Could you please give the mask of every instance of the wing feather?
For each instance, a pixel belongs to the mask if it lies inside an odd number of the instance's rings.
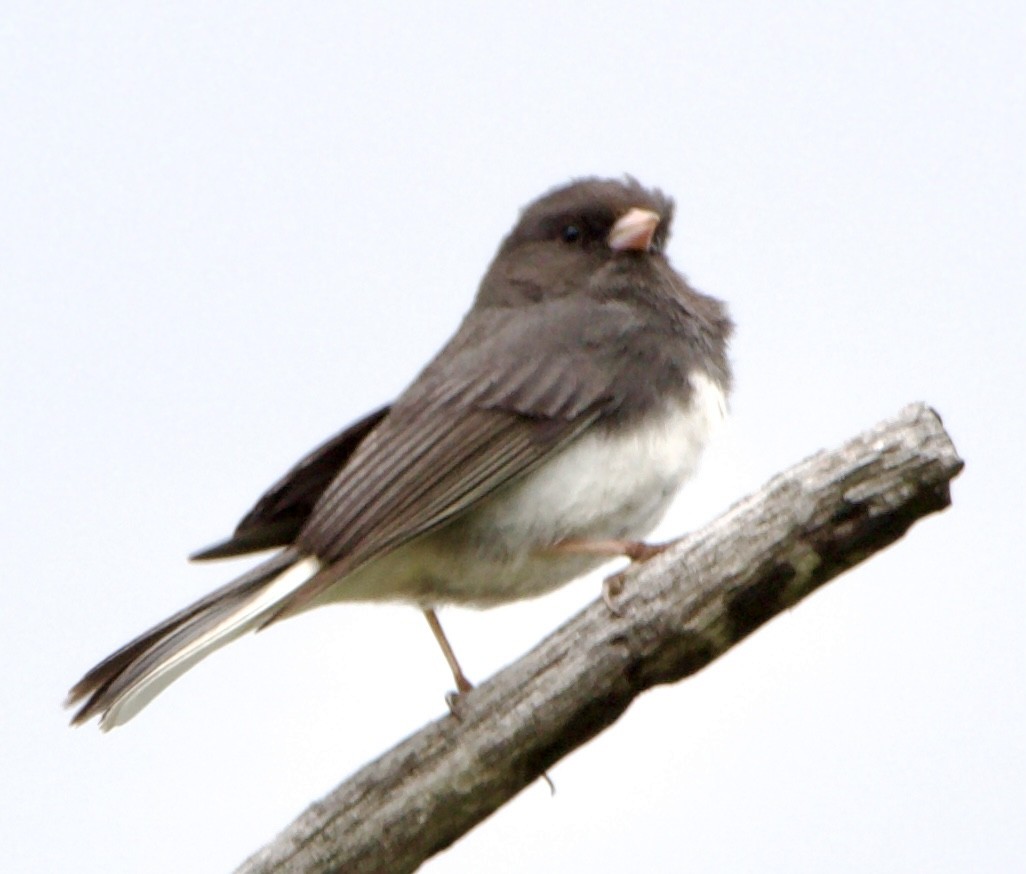
[[[345,465],[356,448],[387,414],[390,409],[386,405],[351,425],[306,455],[264,493],[255,505],[239,523],[231,537],[192,555],[191,560],[205,560],[230,557],[291,544],[305,524],[317,502]]]
[[[325,568],[291,596],[274,619],[293,613],[358,566],[450,520],[502,486],[526,474],[593,423],[614,411],[621,398],[611,392],[607,358],[580,343],[581,327],[552,310],[563,302],[553,301],[539,306],[525,318],[511,320],[506,313],[473,313],[447,348],[418,378],[358,447],[318,502],[294,544],[302,553],[315,555]],[[614,313],[604,337],[611,339],[625,327],[621,312]],[[616,343],[607,343],[604,350],[614,359]],[[481,342],[467,341],[467,334],[486,340]],[[590,319],[602,318],[592,309]],[[587,329],[596,335],[594,322]]]

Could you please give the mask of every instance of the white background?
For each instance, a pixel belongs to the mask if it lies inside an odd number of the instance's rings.
[[[698,287],[728,301],[737,322],[733,425],[659,533],[673,535],[701,523],[777,471],[922,399],[937,407],[968,466],[953,487],[954,507],[779,618],[692,680],[646,694],[611,730],[551,770],[557,796],[538,784],[425,867],[428,872],[596,871],[1014,871],[1026,852],[1026,694],[1024,539],[1026,24],[1022,3],[881,2],[488,4],[198,3],[6,3],[0,8],[0,327],[3,569],[0,847],[7,872],[226,872],[278,832],[296,813],[370,759],[441,713],[450,679],[421,616],[407,607],[334,607],[236,643],[181,680],[131,724],[110,734],[68,728],[59,704],[68,686],[111,649],[236,573],[238,564],[190,568],[183,555],[227,534],[255,497],[305,450],[398,391],[453,330],[499,240],[526,201],[575,175],[632,173],[678,199],[671,257]],[[484,680],[598,594],[592,578],[539,602],[479,613],[451,609],[442,617],[470,675]]]

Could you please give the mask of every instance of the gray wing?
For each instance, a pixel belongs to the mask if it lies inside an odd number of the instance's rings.
[[[239,523],[230,538],[193,554],[191,560],[206,560],[236,556],[280,546],[290,546],[306,523],[318,501],[348,461],[359,444],[390,411],[386,405],[351,425],[306,455],[262,495],[256,504]]]
[[[471,313],[453,340],[401,397],[359,446],[319,501],[294,545],[303,553],[317,556],[326,568],[289,597],[275,619],[294,612],[356,567],[452,519],[498,488],[525,474],[596,421],[614,412],[620,400],[608,368],[616,359],[616,340],[624,328],[622,311],[607,320],[592,310],[586,328],[560,309],[573,303],[559,300],[536,306],[512,320],[504,312]]]

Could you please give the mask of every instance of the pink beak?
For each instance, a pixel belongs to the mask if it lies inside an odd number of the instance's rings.
[[[635,251],[644,252],[649,250],[656,229],[661,219],[655,211],[639,208],[632,208],[615,222],[607,237],[607,244],[615,251]]]

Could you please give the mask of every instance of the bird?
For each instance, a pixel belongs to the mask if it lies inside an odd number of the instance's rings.
[[[371,412],[309,453],[268,489],[225,540],[190,556],[199,562],[269,552],[260,564],[137,637],[92,668],[67,694],[75,726],[96,717],[103,731],[124,724],[195,663],[239,636],[331,602],[404,601],[422,610],[452,672],[459,696],[472,689],[438,621],[436,609],[447,604],[483,608],[544,594],[619,556],[641,561],[660,549],[643,541],[696,468],[703,449],[725,415],[733,378],[727,348],[734,325],[723,302],[692,288],[665,253],[675,206],[671,197],[627,177],[581,177],[551,189],[522,209],[512,231],[503,239],[454,335],[393,402]]]

